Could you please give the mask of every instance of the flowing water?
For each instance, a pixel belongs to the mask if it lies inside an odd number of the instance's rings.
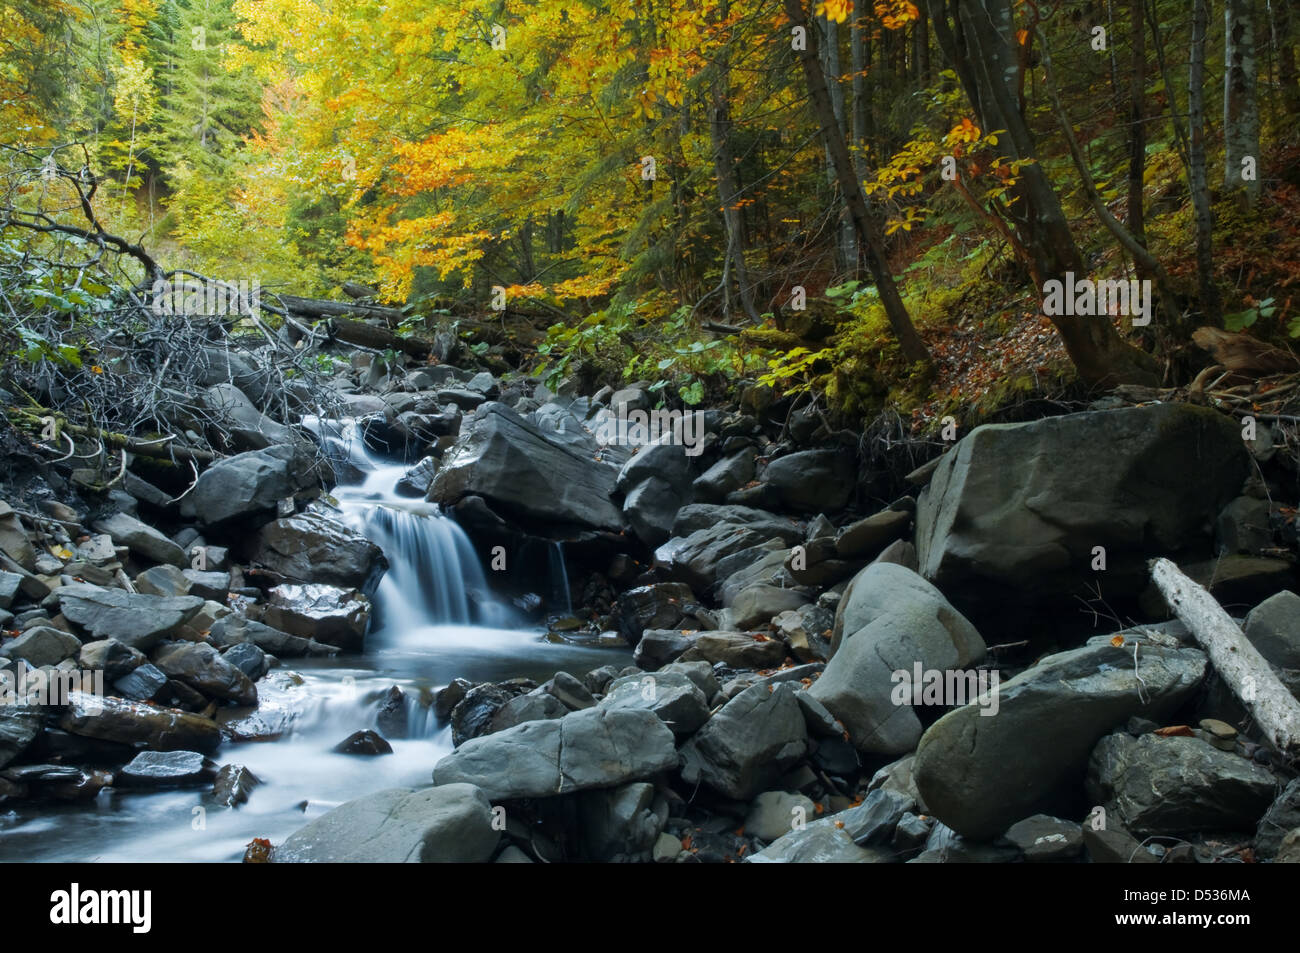
[[[331,748],[357,729],[374,728],[380,696],[394,684],[415,698],[425,697],[458,676],[477,682],[524,675],[542,681],[561,669],[579,674],[606,663],[627,664],[627,652],[548,642],[540,627],[526,625],[509,604],[494,598],[477,555],[461,528],[429,504],[399,495],[395,488],[407,467],[373,458],[345,428],[328,439],[363,479],[334,491],[346,521],[382,547],[390,564],[374,595],[375,611],[364,653],[332,659],[286,659],[259,687],[264,707],[282,706],[295,715],[290,730],[276,742],[224,744],[213,761],[245,765],[264,783],[236,810],[216,806],[206,788],[140,792],[106,789],[90,804],[23,803],[0,805],[0,861],[238,861],[250,839],[261,837],[277,843],[312,818],[349,799],[384,788],[428,785],[434,763],[451,750],[450,728],[436,724],[430,707],[411,705],[407,740],[390,740],[394,754],[368,757],[332,753]],[[571,612],[562,550],[557,543],[547,554],[552,614]]]

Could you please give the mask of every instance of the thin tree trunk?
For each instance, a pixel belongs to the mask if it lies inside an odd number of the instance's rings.
[[[1129,118],[1129,153],[1127,215],[1128,230],[1142,247],[1146,247],[1144,204],[1145,128],[1145,20],[1142,0],[1130,0],[1131,54]],[[1138,273],[1142,276],[1143,268],[1135,261]]]
[[[1213,222],[1207,181],[1204,118],[1204,77],[1206,34],[1208,26],[1208,0],[1193,0],[1193,30],[1191,40],[1189,78],[1189,104],[1190,147],[1189,152],[1190,186],[1196,225],[1196,253],[1202,314],[1212,323],[1217,323],[1220,317],[1220,303],[1213,272],[1212,234]]]
[[[1261,189],[1259,174],[1260,152],[1260,125],[1257,92],[1258,64],[1255,39],[1254,0],[1225,0],[1225,59],[1224,92],[1225,188],[1229,190],[1243,189],[1247,206],[1252,206],[1258,201]],[[1245,177],[1246,166],[1253,166],[1253,175]]]
[[[1292,34],[1293,24],[1292,0],[1269,0],[1268,6],[1272,28],[1273,42],[1276,52],[1278,81],[1281,88],[1284,106],[1287,113],[1292,116],[1300,115],[1300,82],[1297,78],[1297,66]]]
[[[836,122],[843,136],[847,129],[843,88],[840,80],[841,72],[837,25],[833,20],[822,20],[825,31],[822,57],[824,72]],[[852,274],[856,274],[858,254],[853,239],[853,224],[848,214],[836,214],[836,233],[837,255],[840,266]],[[834,186],[837,178],[828,148],[827,155],[827,169],[828,181]]]
[[[754,303],[754,295],[745,260],[746,244],[741,211],[737,206],[740,191],[736,176],[730,138],[731,125],[725,79],[727,67],[724,59],[723,67],[724,73],[712,85],[712,118],[710,128],[718,190],[727,237],[727,257],[734,272],[742,308],[751,321],[757,324],[761,322]],[[729,301],[729,289],[724,296],[724,312]]]
[[[793,25],[803,26],[808,40],[807,48],[799,54],[809,91],[810,102],[831,155],[837,178],[889,323],[907,361],[929,363],[930,355],[914,326],[888,267],[883,235],[869,208],[854,169],[843,133],[836,119],[833,106],[821,68],[816,27],[810,24],[800,0],[783,0],[787,16]]]

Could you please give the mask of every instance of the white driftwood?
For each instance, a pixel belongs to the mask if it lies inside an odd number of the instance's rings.
[[[1279,752],[1289,759],[1300,758],[1300,703],[1292,696],[1242,631],[1206,589],[1189,578],[1170,560],[1161,558],[1152,563],[1151,576],[1169,605],[1207,653],[1213,666]]]

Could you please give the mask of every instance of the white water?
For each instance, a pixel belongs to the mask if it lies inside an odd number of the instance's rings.
[[[365,477],[360,483],[334,491],[346,521],[382,547],[391,565],[375,592],[375,619],[363,654],[334,659],[288,659],[258,686],[265,709],[279,704],[296,713],[291,730],[276,742],[225,744],[212,760],[246,765],[262,782],[245,805],[233,810],[216,806],[203,788],[143,793],[107,790],[89,804],[62,805],[17,803],[0,804],[0,861],[237,861],[255,836],[278,843],[312,818],[349,799],[384,788],[428,785],[434,763],[451,750],[450,729],[436,726],[430,707],[411,706],[408,740],[390,739],[394,754],[368,757],[333,753],[330,748],[356,730],[375,727],[379,695],[396,683],[412,698],[425,698],[457,676],[479,681],[526,675],[541,681],[560,669],[579,674],[608,662],[625,663],[626,653],[546,642],[540,628],[524,628],[508,607],[493,598],[479,560],[463,530],[429,504],[399,496],[393,489],[407,467],[373,459],[344,428],[336,446]],[[569,588],[559,546],[549,554],[554,589]],[[287,671],[301,676],[301,684],[276,689]],[[552,605],[553,611],[570,612],[568,605]]]

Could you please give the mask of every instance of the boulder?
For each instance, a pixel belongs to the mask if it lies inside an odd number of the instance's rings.
[[[774,489],[784,507],[798,512],[815,513],[840,509],[847,503],[853,492],[856,474],[851,454],[838,450],[809,450],[794,453],[781,457],[768,464],[760,479]]]
[[[268,447],[290,443],[295,435],[291,429],[272,420],[260,412],[242,391],[232,383],[220,383],[209,388],[201,397],[204,407],[223,430],[230,434],[235,444],[243,449],[260,450]]]
[[[36,626],[25,631],[16,638],[0,645],[0,658],[23,660],[34,668],[56,665],[66,659],[77,656],[81,650],[81,641],[67,632],[48,626]]]
[[[265,652],[252,642],[241,642],[226,649],[222,654],[223,660],[245,674],[254,683],[268,672],[270,664]]]
[[[318,512],[306,512],[269,522],[258,532],[251,556],[252,561],[272,571],[290,582],[323,584],[371,591],[388,564],[380,547],[338,521]]]
[[[835,554],[846,559],[869,558],[875,557],[890,544],[904,538],[911,523],[912,514],[906,511],[884,510],[871,516],[848,525],[838,532],[835,538]]]
[[[142,652],[114,639],[108,639],[87,643],[81,646],[79,653],[79,664],[83,669],[104,671],[106,679],[113,680],[121,678],[147,662],[147,657]]]
[[[783,773],[804,757],[808,746],[804,717],[790,683],[771,685],[755,684],[725,704],[682,748],[682,777],[689,785],[702,782],[727,797],[745,801],[773,786]]]
[[[1185,404],[1159,403],[1140,407],[1080,413],[1021,423],[978,426],[941,459],[918,503],[916,537],[921,572],[964,611],[999,609],[1011,605],[1068,600],[1095,582],[1093,547],[1104,546],[1107,559],[1105,586],[1108,598],[1138,595],[1147,584],[1146,559],[1185,551],[1210,553],[1211,535],[1207,514],[1216,514],[1239,493],[1251,465],[1237,425],[1214,410]]]
[[[1300,669],[1300,595],[1290,591],[1282,591],[1261,602],[1246,617],[1243,628],[1246,637],[1270,664],[1279,668]]]
[[[377,755],[394,753],[391,745],[375,731],[368,729],[363,729],[355,732],[333,747],[332,751],[336,753],[355,755]]]
[[[755,454],[753,449],[745,447],[721,459],[694,480],[692,485],[694,497],[702,502],[719,503],[730,493],[743,487],[755,477]]]
[[[23,706],[6,703],[0,703],[0,768],[1,770],[30,747],[42,733],[45,723],[45,709],[41,706]]]
[[[311,638],[294,635],[242,616],[228,615],[216,621],[210,631],[210,637],[214,645],[227,646],[250,643],[266,652],[279,657],[326,657],[339,654],[339,647],[318,642]]]
[[[57,590],[60,610],[67,619],[97,639],[115,639],[130,647],[146,651],[163,639],[174,634],[204,607],[204,599],[194,596],[162,597],[73,583]]]
[[[467,496],[481,497],[498,515],[538,523],[616,532],[622,531],[622,514],[610,498],[615,488],[616,472],[578,451],[549,440],[539,429],[502,404],[489,403],[479,407],[457,445],[444,456],[443,464],[429,487],[430,500],[450,505]]]
[[[1077,857],[1083,850],[1083,831],[1079,824],[1043,814],[1037,814],[1018,822],[1007,830],[1004,838],[1020,849],[1026,862],[1042,862],[1065,861]]]
[[[817,818],[816,807],[812,800],[800,794],[783,791],[767,791],[758,795],[752,802],[744,823],[745,834],[767,842],[771,842]]]
[[[203,783],[213,780],[215,766],[208,762],[204,755],[194,751],[175,750],[171,751],[144,751],[135,756],[133,760],[118,771],[115,777],[116,781],[123,786],[136,787],[156,787]]]
[[[225,524],[244,517],[253,517],[275,512],[279,501],[330,477],[319,464],[288,445],[275,445],[262,450],[250,451],[217,461],[204,470],[182,507],[182,512],[196,517],[206,526]]]
[[[679,738],[693,733],[709,719],[708,699],[700,687],[684,673],[666,671],[655,674],[633,675],[621,677],[611,682],[598,706],[607,709],[642,709],[651,711]]]
[[[507,730],[468,741],[438,762],[432,775],[436,785],[465,782],[479,786],[493,800],[527,797],[543,797],[589,789],[616,786],[630,781],[645,779],[678,764],[672,732],[652,711],[598,707],[568,714],[560,719],[528,722]]]
[[[359,651],[363,645],[371,614],[370,600],[358,590],[318,584],[293,585],[278,585],[269,590],[262,618],[264,624],[304,639],[309,639],[337,647],[345,651]]]
[[[245,673],[223,658],[213,646],[207,643],[178,642],[166,644],[153,654],[153,664],[167,676],[189,686],[205,696],[230,701],[242,706],[251,706],[257,704],[257,691],[252,681]]]
[[[213,799],[223,807],[234,807],[247,802],[253,789],[262,783],[247,767],[235,764],[222,765],[218,772],[213,785]]]
[[[643,543],[652,548],[658,546],[670,538],[672,526],[677,512],[685,500],[681,493],[665,480],[657,476],[649,476],[628,492],[623,503],[623,515],[635,534]]]
[[[1204,679],[1208,661],[1202,651],[1156,643],[1137,633],[1127,633],[1124,643],[1116,647],[1106,635],[1092,639],[1083,647],[1047,657],[999,686],[997,717],[985,717],[981,705],[967,705],[946,714],[926,730],[918,746],[914,768],[916,786],[930,811],[957,833],[976,840],[988,840],[1004,832],[1014,822],[1035,813],[1051,812],[1053,805],[1077,791],[1087,769],[1089,755],[1100,738],[1135,715],[1158,721],[1186,702]]]
[[[1193,831],[1252,831],[1275,797],[1275,778],[1268,769],[1233,752],[1222,751],[1198,737],[1143,734],[1136,738],[1122,732],[1103,737],[1092,753],[1088,768],[1087,792],[1096,804],[1114,803],[1120,822],[1137,836],[1167,835]]]
[[[221,733],[215,721],[174,709],[161,708],[115,698],[102,698],[82,692],[70,692],[68,707],[61,719],[60,726],[69,733],[86,737],[135,745],[156,751],[192,750],[207,753],[215,750],[221,743]]]
[[[151,663],[145,662],[126,674],[113,681],[114,691],[122,697],[130,700],[143,702],[157,700],[168,684],[168,677]]]
[[[585,857],[596,862],[640,862],[649,860],[667,818],[667,804],[660,799],[660,810],[656,812],[656,793],[653,785],[645,782],[633,782],[616,788],[584,791],[578,795],[581,840]]]
[[[154,562],[166,564],[180,568],[188,567],[189,562],[183,550],[160,532],[137,519],[124,513],[116,513],[109,517],[97,520],[92,525],[97,532],[108,534],[117,545],[126,546],[132,553]]]
[[[782,641],[759,632],[714,631],[702,633],[694,638],[688,647],[677,659],[684,662],[703,661],[713,664],[721,662],[730,668],[759,669],[773,668],[780,665],[786,657],[786,647]]]
[[[340,805],[293,834],[274,850],[272,860],[277,863],[481,863],[491,858],[499,842],[499,832],[494,828],[491,804],[481,791],[467,784],[448,784],[422,790],[392,789],[369,794]]]

